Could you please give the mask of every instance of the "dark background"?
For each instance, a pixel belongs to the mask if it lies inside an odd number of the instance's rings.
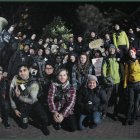
[[[31,24],[33,28],[33,31],[36,32],[40,33],[42,30],[41,30],[44,26],[52,21],[54,17],[60,16],[65,22],[66,20],[66,25],[73,29],[74,32],[76,32],[78,19],[75,11],[80,5],[89,4],[93,4],[97,7],[102,11],[108,10],[110,8],[117,9],[127,14],[132,14],[139,6],[140,8],[140,3],[138,2],[87,2],[89,3],[83,2],[27,2],[29,3],[25,2],[1,2],[0,7],[0,16],[3,16],[7,18],[9,22],[9,24],[14,24],[18,19],[17,17],[19,12],[22,8],[27,7],[30,9],[30,16]]]

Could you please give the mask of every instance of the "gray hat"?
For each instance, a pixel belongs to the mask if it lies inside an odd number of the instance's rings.
[[[113,48],[116,49],[115,45],[114,44],[110,44],[109,47],[109,48]]]
[[[99,85],[97,77],[95,75],[91,75],[89,74],[87,78],[87,82],[90,81],[94,81],[92,80],[96,81],[97,85],[98,83]]]

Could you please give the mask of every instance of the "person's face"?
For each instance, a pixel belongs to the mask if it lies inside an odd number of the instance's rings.
[[[34,55],[35,53],[34,49],[30,49],[29,51],[31,55]]]
[[[115,26],[115,30],[119,30],[120,28],[120,27],[117,23]]]
[[[57,56],[56,61],[58,63],[60,63],[62,59],[61,58],[60,56]]]
[[[75,56],[70,56],[70,58],[71,62],[75,62],[76,60]]]
[[[138,33],[140,30],[140,28],[137,27],[136,30]]]
[[[80,59],[81,64],[85,64],[87,60],[87,56],[86,55],[82,55],[81,54]]]
[[[30,51],[29,50],[29,45],[25,45],[24,50],[26,52]]]
[[[131,51],[130,49],[129,54],[131,58],[136,58],[136,52],[132,50]]]
[[[43,55],[43,50],[41,49],[38,50],[38,55],[41,56]]]
[[[78,40],[77,38],[78,42],[82,42],[83,38],[82,37],[78,37]]]
[[[109,34],[106,34],[105,37],[108,41],[110,38]]]
[[[94,38],[95,36],[95,32],[91,32],[91,37]]]
[[[66,71],[64,70],[60,72],[58,76],[58,80],[63,84],[68,80],[68,76]]]
[[[23,66],[19,69],[19,77],[20,75],[21,79],[26,80],[29,78],[29,71],[27,67]]]
[[[49,49],[45,49],[45,54],[48,55],[50,54],[50,50]]]
[[[133,29],[129,29],[129,33],[131,34],[135,33],[133,31]]]
[[[95,80],[90,80],[92,81],[88,81],[88,88],[91,89],[92,89],[96,88],[97,84]]]
[[[39,40],[38,43],[40,45],[44,44],[43,43],[43,40]]]
[[[45,73],[48,75],[49,75],[53,74],[54,70],[54,68],[50,65],[46,65],[45,69]]]
[[[31,37],[32,40],[35,40],[36,36],[36,34],[33,34]]]
[[[58,41],[56,37],[54,40],[55,45],[56,44],[57,44]]]
[[[116,52],[115,48],[109,48],[109,53],[111,54],[115,54],[115,50]]]
[[[9,28],[9,32],[12,33],[14,30],[14,26],[12,26]]]
[[[48,43],[49,43],[50,39],[48,38],[46,38],[45,42]]]

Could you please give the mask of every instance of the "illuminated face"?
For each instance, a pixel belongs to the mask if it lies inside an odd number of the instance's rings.
[[[70,56],[70,58],[71,62],[75,62],[76,60],[75,56]]]
[[[38,50],[38,55],[41,56],[43,55],[43,50],[41,49]]]
[[[95,80],[88,81],[88,85],[87,83],[89,89],[93,89],[96,88],[97,84]]]
[[[109,48],[109,53],[111,54],[115,54],[116,49],[114,48]]]
[[[132,58],[136,58],[136,52],[134,50],[130,50],[129,52],[129,56]]]
[[[87,60],[87,56],[86,55],[82,55],[81,54],[80,59],[81,64],[85,64]]]
[[[58,80],[63,84],[67,82],[66,81],[68,80],[68,75],[66,71],[67,70],[64,70],[60,72],[58,76]]]
[[[21,79],[26,80],[29,78],[29,71],[27,67],[23,66],[19,69],[19,77],[20,75]]]
[[[120,27],[117,23],[115,26],[115,30],[119,30],[120,28]]]
[[[48,75],[49,75],[53,74],[54,70],[54,68],[50,65],[46,65],[45,69],[45,73]]]
[[[83,38],[81,37],[79,37],[77,38],[78,42],[82,42]]]
[[[35,40],[36,36],[36,34],[33,34],[31,37],[32,40]]]
[[[91,32],[91,37],[94,38],[95,36],[95,32]]]

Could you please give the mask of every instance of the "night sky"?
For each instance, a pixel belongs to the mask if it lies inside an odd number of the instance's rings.
[[[31,21],[33,21],[34,25],[33,25],[37,32],[38,31],[40,30],[40,28],[44,27],[46,23],[50,23],[53,19],[54,17],[61,16],[64,21],[66,21],[67,25],[75,29],[74,24],[75,26],[75,22],[77,22],[77,17],[75,11],[78,7],[79,5],[83,5],[87,3],[85,2],[31,2],[27,3],[23,2],[13,2],[11,3],[1,3],[0,6],[0,11],[1,17],[3,11],[5,12],[4,16],[8,18],[10,17],[7,17],[11,15],[10,10],[6,10],[12,8],[13,12],[14,10],[16,11],[20,4],[21,5],[22,5],[30,7],[32,16],[31,17]],[[101,10],[105,10],[109,8],[115,8],[120,10],[126,13],[130,14],[140,6],[140,3],[136,2],[112,2],[91,2],[87,4],[93,4],[99,8]]]

